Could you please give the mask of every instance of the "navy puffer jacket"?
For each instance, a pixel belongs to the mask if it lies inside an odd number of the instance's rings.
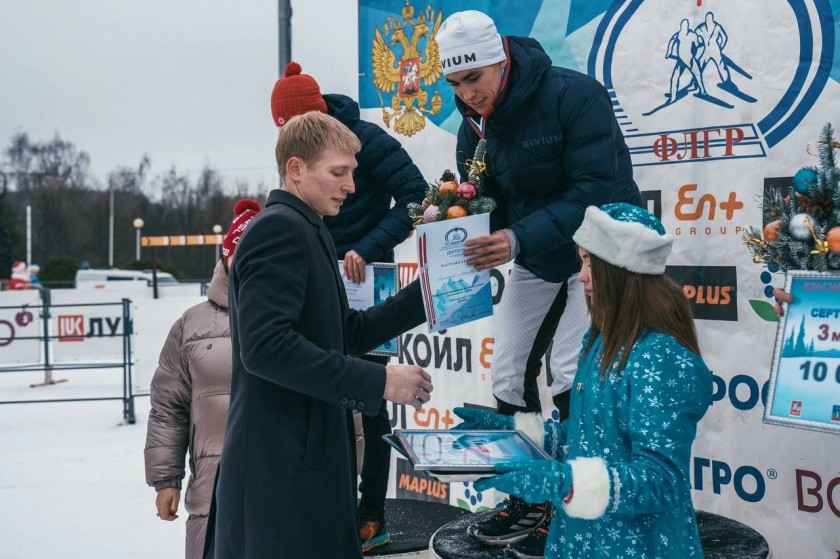
[[[495,197],[498,207],[491,216],[492,229],[511,227],[521,247],[516,262],[545,281],[558,282],[566,280],[580,269],[572,236],[582,222],[586,206],[616,202],[626,202],[641,206],[640,193],[633,179],[630,156],[614,114],[609,94],[599,82],[581,73],[551,65],[551,60],[536,40],[523,37],[504,37],[509,60],[507,80],[485,124],[487,176],[485,194]],[[466,180],[464,161],[472,158],[480,137],[463,102],[456,98],[456,104],[464,117],[457,138],[457,160],[462,179]]]
[[[346,95],[328,94],[323,96],[330,114],[350,129],[361,141],[361,150],[356,157],[358,166],[354,173],[355,192],[347,197],[338,215],[324,217],[324,221],[333,239],[338,257],[343,260],[346,251],[355,250],[367,263],[378,262],[393,262],[393,248],[407,238],[412,228],[406,205],[411,202],[421,203],[425,195],[426,184],[420,172],[400,143],[375,124],[361,120],[358,104]],[[395,203],[391,208],[392,198]]]

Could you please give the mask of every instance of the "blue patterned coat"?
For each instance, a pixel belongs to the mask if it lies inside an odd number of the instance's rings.
[[[568,461],[572,469],[574,486],[573,498],[557,511],[548,536],[546,558],[605,559],[684,559],[703,557],[691,498],[689,479],[691,447],[695,437],[697,425],[711,403],[712,377],[703,360],[667,334],[651,331],[644,334],[633,346],[624,371],[618,374],[609,371],[604,379],[600,378],[601,341],[598,337],[588,355],[582,353],[572,390],[570,418],[562,423],[546,421],[545,447],[556,459]]]

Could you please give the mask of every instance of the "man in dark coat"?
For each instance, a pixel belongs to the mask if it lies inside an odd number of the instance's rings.
[[[333,244],[321,217],[337,214],[344,200],[354,189],[353,177],[359,140],[334,118],[312,111],[287,122],[278,137],[276,152],[284,189],[270,192],[265,208],[250,224],[239,244],[230,276],[230,307],[233,360],[231,403],[211,518],[215,532],[208,536],[208,558],[361,558],[355,502],[355,464],[350,410],[376,414],[383,398],[418,408],[429,399],[431,377],[418,366],[382,365],[346,356],[362,354],[423,321],[424,315],[419,287],[416,282],[381,304],[366,311],[349,310]]]
[[[409,236],[412,226],[406,204],[422,202],[427,185],[420,172],[400,143],[375,124],[361,119],[358,104],[346,95],[321,94],[319,85],[313,77],[303,73],[299,64],[293,61],[288,64],[283,77],[276,81],[271,97],[272,118],[279,128],[293,116],[314,110],[328,113],[350,129],[360,140],[361,148],[356,157],[358,165],[353,176],[356,189],[345,201],[337,216],[325,216],[324,222],[335,244],[338,258],[343,261],[345,275],[353,282],[364,282],[365,265],[374,262],[394,262],[393,248]],[[360,539],[365,550],[388,543],[391,535],[387,532],[384,510],[391,461],[390,446],[381,437],[392,432],[385,400],[377,415],[363,415],[364,459],[361,475],[359,512],[360,520]],[[388,356],[368,355],[364,359],[384,365],[388,363]]]
[[[551,391],[562,419],[568,416],[568,395],[584,333],[590,324],[582,287],[575,276],[580,267],[572,235],[582,223],[586,206],[620,202],[641,205],[641,197],[632,175],[632,164],[605,87],[584,74],[554,66],[538,41],[525,37],[500,36],[492,19],[479,11],[469,10],[449,15],[436,35],[443,73],[456,96],[456,106],[464,117],[458,133],[456,154],[460,174],[465,181],[480,139],[486,142],[482,185],[483,193],[496,199],[497,209],[491,213],[491,235],[467,241],[467,262],[483,270],[515,260],[494,318],[493,390],[501,414],[541,411],[537,381],[542,359],[551,344],[550,368],[554,378]],[[504,511],[475,526],[471,533],[486,543],[496,545],[512,544],[512,551],[520,557],[541,557],[547,531],[542,525],[551,516],[547,506],[527,506],[524,501],[512,497]]]

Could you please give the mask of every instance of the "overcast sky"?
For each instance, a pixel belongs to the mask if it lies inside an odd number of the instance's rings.
[[[208,162],[230,179],[239,177],[276,183],[273,148],[276,131],[270,117],[269,98],[277,73],[277,2],[273,0],[243,1],[223,0],[5,0],[0,3],[0,146],[5,151],[13,134],[20,130],[39,142],[49,140],[56,132],[90,154],[92,170],[104,179],[107,172],[121,165],[135,166],[145,152],[151,156],[154,174],[174,165],[180,170],[195,172]]]

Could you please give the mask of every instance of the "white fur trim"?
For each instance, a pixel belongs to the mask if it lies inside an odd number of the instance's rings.
[[[570,502],[562,504],[565,511],[570,517],[593,520],[601,517],[605,513],[610,500],[610,484],[607,466],[604,460],[600,458],[578,458],[568,462],[572,469],[573,483],[573,496]]]
[[[573,235],[574,241],[581,247],[613,265],[641,274],[662,274],[673,243],[673,237],[669,234],[662,235],[640,223],[619,221],[612,218],[605,212],[595,206],[589,206],[586,210],[584,219],[580,227]]]
[[[514,414],[514,429],[521,431],[530,439],[541,448],[544,448],[545,431],[543,417],[538,413],[530,413],[518,412]]]

